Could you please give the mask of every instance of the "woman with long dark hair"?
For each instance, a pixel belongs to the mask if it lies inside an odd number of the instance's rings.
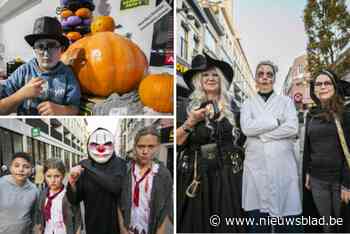
[[[331,218],[340,218],[342,206],[348,204],[350,200],[350,171],[349,166],[350,160],[346,161],[347,150],[350,144],[350,115],[349,108],[345,108],[344,103],[344,96],[337,77],[333,71],[324,69],[320,72],[310,86],[310,94],[316,105],[315,107],[310,110],[306,118],[304,152],[304,181],[305,185],[304,196],[304,215],[317,215],[317,213],[329,223]],[[328,225],[323,225],[323,232],[335,232],[340,231],[340,227]],[[309,202],[311,198],[314,202]]]

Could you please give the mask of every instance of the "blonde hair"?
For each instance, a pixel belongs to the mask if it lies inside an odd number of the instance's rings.
[[[231,99],[227,91],[229,87],[229,84],[225,78],[221,70],[215,67],[214,68],[218,75],[220,80],[219,87],[219,99],[218,104],[222,106],[221,114],[217,121],[223,119],[225,116],[233,127],[233,135],[236,136],[236,123],[233,112],[231,106]],[[194,90],[190,96],[190,101],[187,110],[188,113],[199,108],[202,103],[208,101],[207,95],[202,85],[202,72],[198,72],[193,76],[192,81],[194,88]],[[209,121],[206,118],[207,126]]]

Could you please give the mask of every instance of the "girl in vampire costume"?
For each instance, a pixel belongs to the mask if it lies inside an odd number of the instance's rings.
[[[320,225],[316,226],[311,223],[303,227],[305,232],[337,232],[350,233],[350,171],[349,167],[350,161],[349,149],[350,143],[350,107],[344,103],[347,96],[350,96],[350,83],[338,80],[335,74],[330,70],[322,70],[311,83],[310,88],[310,95],[316,104],[309,112],[306,117],[304,150],[303,163],[303,185],[304,189],[303,198],[303,217],[310,217],[314,220],[322,218],[328,223],[330,217],[343,220],[341,225]]]
[[[121,192],[121,182],[126,173],[126,162],[122,159],[116,156],[114,152],[114,142],[113,134],[107,130],[102,128],[97,128],[90,136],[88,140],[88,158],[80,162],[78,166],[72,168],[69,178],[69,184],[67,188],[67,196],[69,201],[74,204],[78,204],[82,201],[84,202],[85,212],[86,234],[103,234],[120,233],[117,217],[117,212],[118,202]]]

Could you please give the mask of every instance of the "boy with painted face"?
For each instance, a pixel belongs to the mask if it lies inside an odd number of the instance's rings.
[[[8,114],[15,112],[20,115],[73,115],[78,114],[81,94],[79,85],[71,69],[60,61],[61,54],[69,45],[69,41],[62,33],[61,25],[56,18],[46,17],[42,17],[35,20],[33,34],[25,36],[25,39],[34,51],[35,57],[27,63],[18,68],[5,82],[0,88],[0,114]]]
[[[122,179],[125,175],[126,171],[126,164],[124,160],[114,154],[114,138],[112,133],[107,130],[102,128],[97,128],[90,136],[88,140],[88,159],[81,161],[79,165],[72,168],[68,179],[69,183],[67,189],[67,197],[70,202],[74,204],[78,204],[83,200],[85,208],[86,234],[104,234],[119,233],[119,227],[117,221],[117,206],[121,191],[121,187]]]
[[[171,176],[169,170],[163,164],[154,161],[155,155],[159,152],[160,142],[158,132],[152,127],[146,127],[138,132],[135,138],[134,145],[134,151],[135,157],[128,166],[127,175],[124,180],[120,205],[118,212],[119,223],[123,234],[131,233],[138,234],[160,234],[165,233],[166,222],[172,221],[173,214],[172,210],[173,204],[173,185]]]
[[[31,158],[28,154],[20,152],[22,153],[16,153],[12,158],[10,169],[11,174],[0,178],[0,234],[31,234],[33,229],[34,223],[35,209],[38,198],[39,192],[35,185],[29,181],[29,177],[32,171],[32,165]]]

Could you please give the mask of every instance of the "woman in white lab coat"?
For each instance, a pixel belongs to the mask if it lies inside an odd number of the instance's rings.
[[[294,144],[298,131],[298,122],[297,113],[293,102],[289,97],[279,96],[273,90],[273,85],[276,77],[277,67],[271,62],[265,61],[258,64],[256,71],[256,86],[258,90],[258,94],[245,102],[242,107],[241,112],[241,126],[243,133],[247,136],[245,160],[244,161],[242,195],[242,207],[247,213],[248,217],[263,217],[267,219],[269,217],[278,217],[295,216],[301,214],[301,203],[296,159],[294,149]],[[275,232],[291,232],[300,231],[300,227],[283,225],[277,225],[273,227]],[[266,225],[248,226],[250,232],[272,232],[271,225]]]

